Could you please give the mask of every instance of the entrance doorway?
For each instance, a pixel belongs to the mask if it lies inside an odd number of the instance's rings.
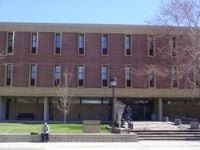
[[[125,99],[127,100],[122,100],[125,104],[130,106],[132,110],[132,119],[136,121],[142,121],[147,120],[145,121],[151,120],[151,114],[153,113],[154,109],[153,100],[139,100]]]

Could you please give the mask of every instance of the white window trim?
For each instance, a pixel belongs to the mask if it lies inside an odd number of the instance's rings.
[[[13,83],[13,63],[6,63],[5,66],[5,75],[4,82],[4,86],[8,87],[12,87]],[[11,65],[11,84],[9,85],[6,84],[7,78],[7,65]]]
[[[39,37],[39,33],[37,32],[31,32],[31,42],[30,55],[38,55],[38,49]],[[36,41],[37,39],[36,49],[36,53],[34,53],[36,54],[32,53],[32,34],[35,33],[36,33],[36,39],[37,37]]]
[[[110,80],[109,75],[109,64],[101,64],[101,72],[100,70],[101,76],[101,88],[109,88],[109,84]],[[107,70],[108,72],[107,75],[108,73],[107,80],[107,86],[103,86],[102,77],[102,68],[103,66],[107,66]]]
[[[109,35],[110,37],[109,33],[102,33],[101,36],[101,56],[109,56]],[[107,43],[107,54],[105,55],[103,54],[103,50],[102,43],[103,35],[107,35],[108,40]]]
[[[86,72],[85,64],[78,64],[77,67],[77,87],[80,88],[84,88],[85,86]],[[83,66],[84,68],[84,73],[83,86],[79,86],[79,66]]]
[[[58,63],[55,63],[53,67],[53,87],[60,87],[61,86],[61,82],[62,72],[62,65]],[[55,84],[54,86],[55,77],[55,73],[56,65],[59,65],[60,67],[60,84],[56,86]]]
[[[130,64],[126,64],[125,67],[124,76],[125,74],[125,88],[132,88],[133,84],[132,86],[133,80],[132,76],[133,78],[132,70],[132,65]],[[127,86],[126,77],[126,67],[131,67],[131,86],[129,87]]]
[[[179,82],[178,71],[178,67],[176,65],[172,65],[171,70],[171,88],[176,89],[180,88],[179,87]],[[177,81],[177,87],[173,87],[172,73],[173,66],[174,67],[176,67]]]
[[[58,55],[58,56],[62,54],[62,32],[54,32],[54,55]],[[56,34],[60,34],[60,53],[58,54],[56,54]]]
[[[176,35],[172,35],[170,38],[170,42],[171,56],[173,57],[177,57],[172,55],[175,50],[176,54],[177,56],[177,45],[178,47],[177,43],[177,36]],[[173,39],[172,41],[173,37],[175,37],[176,39],[176,48],[173,48]]]
[[[29,64],[29,87],[37,87],[37,77],[38,71],[37,64],[36,63],[33,63]],[[31,65],[35,65],[36,67],[36,72],[35,85],[33,85],[35,86],[31,85],[31,74],[32,76],[31,71]]]
[[[85,56],[86,54],[85,48],[86,40],[85,42],[86,38],[86,34],[85,33],[78,33],[78,56]],[[79,47],[80,49],[79,44],[79,35],[81,35],[82,34],[84,37],[84,48],[83,46],[84,50],[84,54],[79,54]]]
[[[15,39],[15,32],[13,31],[9,31],[7,32],[6,41],[6,54],[9,55],[14,55],[14,51]],[[8,42],[9,42],[8,38],[8,34],[12,32],[13,33],[12,44],[12,53],[8,53]]]
[[[150,72],[148,74],[148,88],[157,88],[157,75],[155,70],[150,70]],[[153,72],[154,76],[154,87],[151,87],[150,84],[150,79],[149,81],[150,77],[149,77],[152,72]]]
[[[125,33],[124,40],[124,48],[125,52],[124,50],[125,56],[132,56],[132,52],[133,54],[132,49],[133,49],[132,46],[133,46],[132,43],[132,34],[126,34]],[[131,54],[129,55],[126,54],[126,37],[129,35],[130,37],[130,48]]]
[[[154,57],[156,55],[155,52],[156,45],[155,44],[155,35],[151,34],[150,34],[148,35],[147,35],[148,49],[147,48],[148,56],[149,57]],[[153,36],[153,46],[154,44],[153,51],[154,55],[150,55],[149,52],[150,44],[149,46],[150,43],[149,42],[150,36]]]

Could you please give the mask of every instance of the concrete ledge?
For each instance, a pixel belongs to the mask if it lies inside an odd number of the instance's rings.
[[[132,133],[130,134],[83,134],[65,135],[50,135],[50,141],[48,142],[137,142],[138,140],[138,138],[136,134]],[[41,139],[40,135],[0,135],[0,142],[40,142],[41,140]]]

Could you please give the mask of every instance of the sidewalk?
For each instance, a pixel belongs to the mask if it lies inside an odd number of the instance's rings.
[[[181,150],[199,150],[200,148],[200,142],[198,141],[139,141],[141,142],[127,143],[0,143],[0,150],[67,150],[65,149],[72,150],[80,150],[78,149],[85,150],[176,150],[181,147]]]
[[[189,124],[175,125],[174,126],[174,122],[163,122],[147,121],[136,121],[132,122],[134,123],[134,130],[187,130],[191,127],[190,126]]]

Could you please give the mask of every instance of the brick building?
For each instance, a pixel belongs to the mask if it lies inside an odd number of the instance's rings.
[[[156,70],[146,71],[145,65],[154,65],[163,66],[170,72],[176,73],[176,67],[169,64],[158,54],[157,50],[165,45],[168,52],[176,46],[176,40],[172,32],[163,38],[156,38],[159,30],[150,26],[109,25],[77,24],[48,24],[26,23],[0,23],[0,49],[1,53],[0,66],[0,120],[21,120],[25,119],[38,120],[50,120],[61,121],[63,117],[63,113],[57,108],[58,102],[58,89],[64,86],[65,74],[66,72],[71,74],[68,84],[70,95],[73,97],[71,110],[67,116],[67,120],[74,121],[79,121],[85,119],[99,119],[103,121],[108,121],[112,120],[113,108],[113,102],[112,87],[110,84],[110,79],[115,77],[117,81],[115,88],[115,98],[132,107],[134,120],[151,120],[149,119],[161,120],[164,115],[180,115],[195,118],[199,118],[200,111],[199,106],[199,95],[194,99],[192,94],[192,90],[184,87],[182,81],[172,75],[158,76]]]

